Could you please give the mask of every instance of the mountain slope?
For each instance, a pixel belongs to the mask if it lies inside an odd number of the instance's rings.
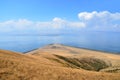
[[[90,56],[88,56],[86,52],[84,56],[81,50],[81,49],[70,47],[62,45],[58,45],[54,44],[56,45],[49,45],[43,48],[38,49],[34,51],[29,52],[26,54],[22,54],[20,53],[3,50],[0,50],[0,79],[3,80],[120,80],[120,73],[112,73],[100,72],[84,70],[84,68],[80,68],[80,67],[74,65],[76,64],[80,64],[77,59],[81,59],[85,58],[86,59],[82,60],[84,62],[89,61],[89,57],[91,62],[92,61],[94,63],[94,57],[92,56],[92,52]],[[111,57],[113,58],[108,57],[111,59],[115,58],[116,60],[117,58],[115,65],[116,63],[117,65],[117,60],[120,58]],[[102,53],[101,57],[95,57],[95,59],[99,59],[102,60]],[[107,55],[113,55],[111,54],[104,54]],[[105,61],[110,60],[108,59],[104,61],[107,62]],[[81,52],[78,51],[80,50]],[[98,54],[97,56],[99,56]],[[114,56],[116,56],[115,54]],[[112,63],[111,61],[110,63]],[[92,57],[92,60],[91,59]],[[85,60],[87,61],[84,61]]]
[[[120,71],[118,68],[120,68],[120,55],[117,55],[103,52],[90,50],[77,48],[68,46],[66,46],[58,44],[52,44],[47,46],[46,46],[42,48],[38,49],[34,51],[28,52],[29,56],[31,54],[35,56],[35,55],[40,56],[46,57],[47,59],[51,59],[52,56],[52,60],[56,61],[60,63],[60,61],[63,65],[63,63],[68,62],[66,63],[70,63],[70,64],[68,64],[67,65],[67,66],[72,67],[81,68],[89,70],[100,71],[101,69],[101,71],[105,71],[110,72],[106,70],[110,70],[111,68],[111,70],[115,69],[117,73],[118,72]],[[103,68],[105,70],[102,70]],[[72,64],[71,66],[71,63],[73,63]],[[64,61],[65,61],[65,62],[62,62]],[[117,67],[117,71],[116,69]]]

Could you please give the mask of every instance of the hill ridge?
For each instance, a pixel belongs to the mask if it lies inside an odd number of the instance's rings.
[[[119,55],[111,54],[95,51],[88,50],[84,49],[76,48],[59,44],[50,44],[52,45],[43,46],[45,47],[41,48],[31,51],[26,54],[23,54],[15,52],[4,50],[0,50],[0,79],[3,80],[44,80],[75,80],[73,79],[80,80],[101,80],[99,79],[106,80],[118,80],[120,79],[120,75],[119,71],[120,66],[119,61],[120,63],[120,57]]]

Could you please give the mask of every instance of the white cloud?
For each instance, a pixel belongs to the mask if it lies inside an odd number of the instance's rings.
[[[98,11],[95,11],[91,12],[82,12],[78,14],[79,19],[84,20],[90,20],[95,18],[104,19],[109,19],[116,20],[120,20],[120,13],[111,13],[107,11],[97,12]]]
[[[39,33],[54,33],[59,32],[63,33],[67,31],[74,33],[76,33],[76,31],[84,30],[88,30],[103,31],[120,31],[120,13],[113,13],[106,11],[99,12],[95,11],[91,12],[82,12],[78,14],[78,18],[81,20],[75,21],[70,21],[56,17],[54,18],[50,21],[31,21],[26,19],[10,20],[2,22],[0,22],[0,34],[1,32],[12,33],[32,33],[30,34]]]
[[[52,19],[54,20],[44,22],[40,21],[32,21],[25,19],[13,20],[9,20],[4,22],[0,22],[0,32],[10,32],[14,33],[12,32],[17,33],[17,32],[22,33],[30,33],[32,31],[36,33],[41,32],[45,33],[46,31],[46,33],[52,31],[50,32],[54,32],[66,29],[67,27],[67,29],[70,28],[77,28],[75,27],[84,28],[85,26],[85,24],[81,22],[75,22],[69,21],[59,18],[55,17],[55,18]]]
[[[113,13],[106,11],[99,12],[95,11],[91,12],[83,12],[78,14],[78,16],[80,20],[81,21],[85,23],[87,27],[87,28],[96,30],[100,31],[98,30],[107,31],[105,30],[110,31],[120,31],[120,13]]]
[[[52,21],[55,22],[64,22],[66,21],[60,18],[56,17],[55,18],[54,17]]]
[[[83,28],[86,27],[85,23],[81,22],[71,22],[73,23],[69,23],[69,26],[73,27],[73,26],[81,28],[82,26]]]

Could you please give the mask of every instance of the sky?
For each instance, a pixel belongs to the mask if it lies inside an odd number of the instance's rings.
[[[119,6],[120,0],[0,0],[0,34],[10,34],[8,33],[15,34],[38,34],[63,33],[78,33],[81,31],[109,31],[120,32],[120,4]]]

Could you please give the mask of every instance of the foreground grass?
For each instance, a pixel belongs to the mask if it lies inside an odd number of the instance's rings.
[[[38,61],[40,60],[29,56],[20,54],[13,52],[0,50],[0,80],[120,80],[120,74],[105,73],[88,71],[80,69],[66,68],[67,67],[54,66],[43,64],[42,64]]]

